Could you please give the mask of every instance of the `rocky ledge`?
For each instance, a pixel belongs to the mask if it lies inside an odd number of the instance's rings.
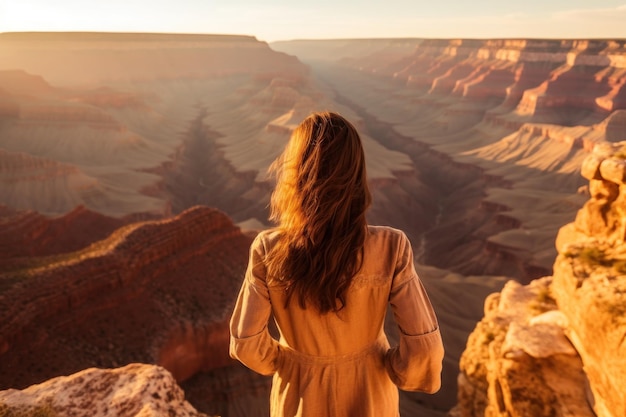
[[[185,399],[183,392],[169,372],[162,367],[134,363],[118,369],[104,369],[90,368],[69,376],[58,377],[20,391],[13,389],[0,391],[0,415],[17,416],[25,415],[47,417],[71,416],[76,417],[95,417],[104,416],[131,417],[135,416],[148,417],[156,416],[185,417],[207,417],[207,415],[196,411]]]
[[[478,416],[578,416],[614,417],[626,415],[626,254],[626,142],[598,145],[582,164],[582,175],[589,180],[590,199],[579,211],[574,222],[561,227],[556,242],[558,255],[554,264],[554,275],[536,280],[525,286],[510,281],[500,293],[490,295],[485,301],[485,316],[470,336],[460,363],[458,405],[450,414],[463,417]]]

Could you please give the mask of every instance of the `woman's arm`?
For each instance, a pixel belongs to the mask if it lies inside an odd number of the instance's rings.
[[[444,350],[436,316],[425,290],[414,268],[412,249],[407,237],[403,234],[399,249],[394,280],[390,294],[390,301],[396,322],[399,328],[400,338],[399,345],[389,350],[385,358],[385,364],[392,381],[401,389],[411,391],[421,391],[431,393],[438,391],[441,385],[441,375]]]
[[[249,368],[263,375],[270,375],[277,371],[278,342],[272,338],[268,330],[268,323],[271,313],[271,306],[266,281],[266,274],[263,259],[265,252],[262,240],[258,235],[251,246],[248,266],[242,286],[230,322],[230,347],[229,352],[231,357],[240,361]]]

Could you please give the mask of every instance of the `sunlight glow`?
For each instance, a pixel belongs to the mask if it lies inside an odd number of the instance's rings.
[[[21,31],[105,31],[245,34],[267,41],[302,38],[426,37],[437,38],[500,38],[504,37],[523,38],[626,38],[626,0],[595,1],[592,6],[585,0],[559,0],[546,3],[535,0],[497,3],[481,0],[470,3],[459,0],[446,0],[435,2],[400,0],[389,0],[382,4],[378,2],[334,1],[299,2],[275,0],[260,3],[249,0],[180,0],[175,2],[164,0],[109,0],[105,2],[85,2],[74,0],[30,0],[0,2],[0,32]]]

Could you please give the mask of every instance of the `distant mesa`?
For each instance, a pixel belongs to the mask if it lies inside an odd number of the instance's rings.
[[[77,31],[67,32],[38,32],[10,32],[0,33],[0,41],[13,41],[49,43],[60,42],[85,42],[96,43],[97,41],[116,42],[132,41],[153,42],[161,43],[165,41],[176,42],[190,42],[197,41],[212,42],[216,41],[225,42],[231,41],[242,42],[257,42],[256,37],[247,35],[194,34],[155,33],[127,32],[81,32]]]
[[[55,92],[54,88],[49,85],[42,76],[30,74],[22,70],[4,70],[0,72],[0,89],[12,95],[25,96],[45,96],[54,94]]]
[[[250,36],[119,33],[4,33],[0,34],[0,69],[20,68],[32,74],[43,74],[48,82],[56,86],[85,85],[101,85],[105,83],[132,83],[139,80],[164,80],[168,79],[217,77],[236,74],[296,72],[305,69],[294,57],[273,52],[267,45]]]

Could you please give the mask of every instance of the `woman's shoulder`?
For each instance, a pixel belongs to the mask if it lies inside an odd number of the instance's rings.
[[[357,286],[368,285],[385,285],[389,284],[394,276],[399,260],[410,246],[404,232],[399,229],[387,226],[368,225],[368,234],[365,242],[363,256],[363,265],[357,280]]]
[[[402,230],[388,226],[384,226],[368,225],[368,235],[366,239],[366,250],[370,250],[383,256],[397,256],[397,254],[403,252],[411,247],[410,241]]]
[[[266,248],[273,246],[280,234],[279,230],[276,228],[270,228],[268,229],[262,230],[257,234],[252,243],[252,246],[262,246]]]
[[[388,226],[374,225],[368,225],[368,235],[376,239],[381,239],[395,241],[401,241],[407,239],[406,234],[402,230]]]
[[[368,235],[367,239],[372,243],[384,244],[385,246],[392,245],[401,244],[409,240],[406,235],[402,230],[388,226],[376,225],[368,225]],[[279,229],[274,227],[260,231],[255,238],[252,245],[255,246],[261,245],[267,249],[273,247],[279,239],[282,233]]]

